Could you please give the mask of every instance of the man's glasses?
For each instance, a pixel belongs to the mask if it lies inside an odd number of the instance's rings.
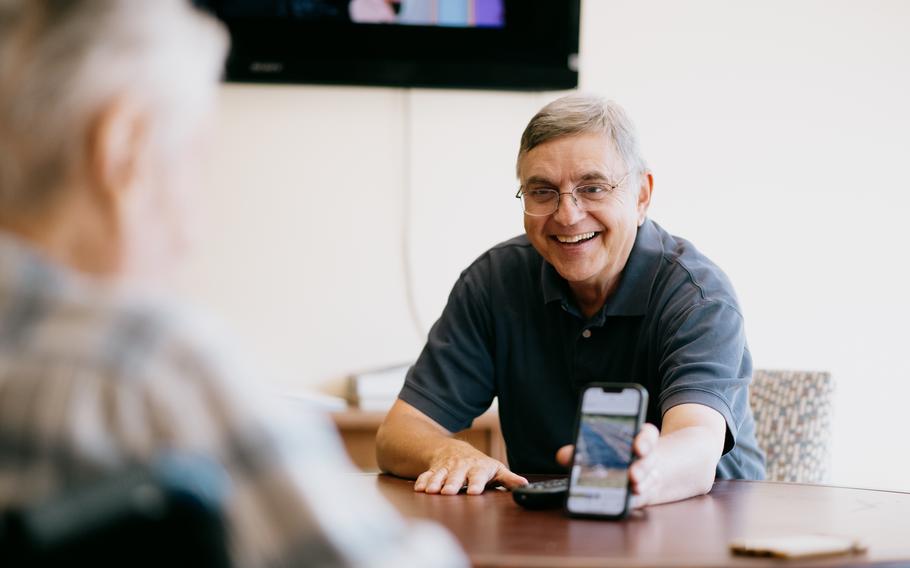
[[[560,192],[556,189],[544,188],[533,188],[527,189],[520,187],[515,197],[521,199],[525,213],[532,216],[548,216],[558,211],[561,195],[570,195],[575,206],[585,211],[595,209],[614,191],[623,184],[629,174],[627,173],[616,185],[605,183],[596,183],[584,184],[576,187],[570,192]]]

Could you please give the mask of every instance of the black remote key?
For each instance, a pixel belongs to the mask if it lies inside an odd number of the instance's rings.
[[[521,506],[530,509],[548,509],[562,507],[564,503],[568,487],[568,478],[550,479],[549,480],[534,482],[522,487],[517,488],[512,490],[513,500]]]

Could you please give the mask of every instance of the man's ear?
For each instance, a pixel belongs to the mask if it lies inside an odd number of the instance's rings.
[[[114,99],[100,110],[90,124],[88,135],[87,169],[88,176],[94,196],[110,206],[117,208],[135,184],[140,173],[141,161],[147,139],[147,123],[145,115],[139,105],[124,97]]]
[[[641,226],[644,222],[646,218],[648,209],[650,204],[653,191],[654,182],[652,173],[649,170],[640,176],[640,186],[637,206],[638,212],[638,225]]]

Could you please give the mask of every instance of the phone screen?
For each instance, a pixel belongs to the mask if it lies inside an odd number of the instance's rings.
[[[628,470],[633,456],[632,446],[633,440],[639,429],[647,392],[638,385],[599,385],[586,388],[582,396],[566,507],[569,512],[574,514],[618,517],[627,513],[629,492]]]

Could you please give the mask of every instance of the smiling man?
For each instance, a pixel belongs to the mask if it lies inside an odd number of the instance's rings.
[[[378,458],[385,471],[417,479],[414,490],[455,495],[467,484],[467,494],[481,493],[491,483],[513,488],[528,482],[517,473],[558,473],[571,459],[571,442],[579,393],[586,384],[597,382],[638,382],[651,393],[646,425],[633,442],[638,458],[629,471],[636,507],[677,500],[709,492],[715,478],[763,478],[763,457],[757,446],[748,398],[751,364],[741,311],[731,284],[722,271],[687,241],[671,235],[647,217],[654,179],[641,156],[632,123],[618,105],[592,96],[570,95],[550,103],[531,119],[522,136],[517,165],[526,234],[491,248],[462,273],[443,312],[378,435]],[[511,469],[451,436],[488,408],[494,397],[499,398],[499,411]]]

